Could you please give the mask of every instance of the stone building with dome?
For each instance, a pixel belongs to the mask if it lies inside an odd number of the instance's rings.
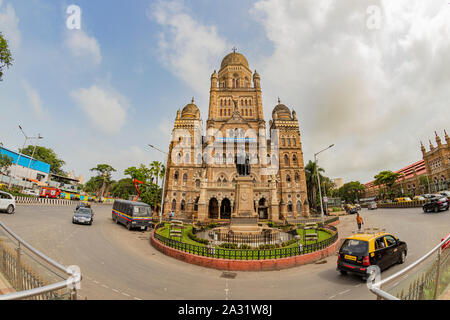
[[[295,112],[279,101],[272,111],[272,117],[267,126],[263,113],[261,82],[259,74],[251,71],[247,59],[240,53],[233,51],[222,60],[219,72],[214,71],[211,78],[209,105],[205,129],[199,108],[195,104],[194,99],[177,113],[170,143],[163,197],[164,201],[163,213],[166,217],[173,210],[175,217],[196,219],[201,221],[216,219],[230,219],[235,209],[235,184],[237,175],[236,164],[236,155],[244,153],[250,161],[254,198],[254,209],[260,219],[277,220],[291,220],[309,216],[303,154],[298,120]]]

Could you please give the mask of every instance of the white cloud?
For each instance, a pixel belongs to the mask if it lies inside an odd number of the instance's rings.
[[[43,119],[46,114],[45,110],[44,110],[41,98],[37,90],[30,86],[30,85],[27,81],[23,80],[23,86],[28,99],[28,101],[32,109],[35,116],[39,119]]]
[[[74,100],[80,109],[84,112],[96,129],[101,131],[106,134],[118,134],[125,123],[127,116],[127,112],[129,105],[126,99],[122,95],[111,89],[106,89],[94,85],[89,88],[83,88],[72,91],[71,96]]]
[[[82,30],[68,30],[66,33],[66,40],[65,42],[71,53],[75,57],[81,59],[85,62],[90,62],[98,66],[102,61],[102,56],[100,46],[96,38],[88,35]]]
[[[3,2],[4,1],[0,0],[0,30],[8,41],[11,51],[15,52],[19,49],[21,41],[21,33],[18,26],[19,20],[16,14],[13,6],[9,3],[5,3],[5,6],[3,6]]]
[[[206,25],[199,22],[187,12],[187,10],[180,1],[174,1],[166,2],[160,1],[155,5],[151,6],[147,14],[149,18],[155,20],[162,28],[158,44],[161,61],[172,73],[183,80],[200,96],[202,101],[206,101],[209,84],[209,79],[215,66],[217,65],[217,57],[223,55],[228,45],[226,41],[219,35],[215,26]]]
[[[409,1],[352,0],[344,1],[314,0],[304,1],[282,0],[260,0],[255,3],[252,13],[263,27],[273,46],[273,54],[261,60],[260,71],[264,93],[265,113],[269,115],[274,104],[274,97],[281,96],[282,102],[289,106],[295,106],[300,124],[306,161],[312,158],[312,154],[331,143],[337,144],[328,157],[323,153],[321,163],[328,175],[367,181],[383,169],[396,170],[421,158],[419,139],[433,138],[434,129],[442,132],[448,126],[450,93],[450,73],[445,71],[450,64],[450,25],[448,1]],[[382,21],[380,30],[369,30],[366,25],[367,15],[366,10],[371,5],[378,5],[382,10]]]

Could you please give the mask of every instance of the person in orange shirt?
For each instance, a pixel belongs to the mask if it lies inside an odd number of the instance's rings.
[[[364,224],[362,217],[358,214],[360,213],[357,213],[356,220],[358,227],[358,231],[362,230],[361,229],[361,225]]]

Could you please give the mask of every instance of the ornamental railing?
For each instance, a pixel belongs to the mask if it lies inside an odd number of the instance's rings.
[[[450,234],[443,241],[425,255],[407,267],[391,276],[383,280],[377,280],[376,277],[369,283],[369,290],[376,295],[379,300],[385,299],[388,300],[434,300],[442,298],[446,295],[450,296]],[[449,299],[449,296],[444,299]]]
[[[0,221],[0,273],[6,280],[14,292],[8,294],[0,295],[0,300],[17,300],[21,299],[42,300],[77,300],[77,293],[81,280],[81,274],[78,268],[74,267],[66,267],[51,259],[35,249],[9,229],[9,228]]]
[[[291,247],[280,248],[260,249],[229,249],[210,246],[205,246],[190,244],[171,239],[161,235],[157,231],[165,225],[161,224],[155,228],[154,234],[154,238],[158,241],[167,246],[184,252],[200,256],[221,259],[244,260],[254,260],[277,259],[302,255],[325,249],[335,243],[338,239],[338,230],[330,225],[325,228],[334,235],[324,240],[308,244]]]

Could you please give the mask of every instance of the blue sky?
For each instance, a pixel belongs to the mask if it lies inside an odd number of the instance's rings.
[[[322,156],[320,161],[329,176],[366,182],[383,169],[396,170],[421,158],[419,140],[434,139],[435,129],[442,135],[448,124],[449,78],[441,69],[450,65],[449,11],[447,1],[396,1],[394,5],[388,1],[299,1],[285,0],[231,1],[143,1],[98,1],[0,0],[0,29],[9,41],[15,61],[0,84],[0,140],[8,148],[17,149],[25,140],[17,127],[20,123],[27,134],[44,136],[43,145],[54,149],[67,164],[63,169],[90,177],[89,169],[100,163],[109,163],[119,170],[114,178],[120,178],[127,167],[164,159],[161,155],[145,146],[149,143],[167,149],[176,112],[194,97],[206,121],[210,75],[233,46],[246,56],[252,69],[258,69],[263,87],[263,104],[267,122],[279,95],[283,103],[297,110],[306,163],[314,153],[333,142],[336,150]],[[81,30],[68,30],[66,8],[72,4],[78,5],[82,11]],[[374,3],[382,9],[381,27],[371,31],[367,26],[367,8]],[[442,117],[433,117],[424,123],[431,110]]]

